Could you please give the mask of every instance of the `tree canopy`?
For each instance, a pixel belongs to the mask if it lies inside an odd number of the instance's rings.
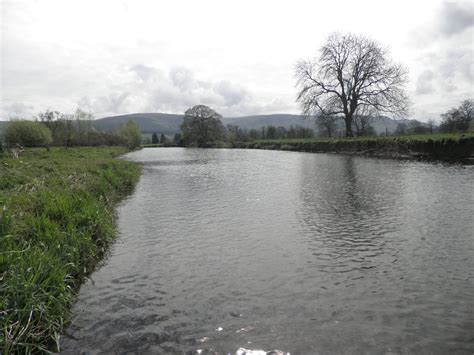
[[[118,135],[122,137],[126,142],[128,149],[135,149],[141,145],[142,137],[140,129],[138,125],[135,121],[129,120],[118,128]]]
[[[203,105],[197,105],[186,110],[181,127],[183,134],[183,138],[186,145],[195,145],[202,147],[207,145],[222,138],[224,131],[224,127],[221,120],[222,116],[218,113],[207,106]]]
[[[51,132],[46,126],[38,122],[24,120],[22,121],[14,121],[9,123],[6,128],[5,136],[5,140],[8,145],[13,145],[18,144],[30,147],[37,146],[45,145],[49,145],[52,141],[52,137]]]
[[[353,136],[352,124],[355,116],[360,115],[368,109],[381,113],[403,116],[408,113],[409,102],[404,87],[408,79],[407,70],[402,65],[393,63],[388,59],[387,50],[383,49],[377,42],[367,37],[350,34],[344,34],[335,33],[330,36],[320,51],[320,56],[314,60],[300,61],[296,67],[297,85],[299,89],[297,100],[300,104],[305,115],[339,116],[345,120],[346,136]]]

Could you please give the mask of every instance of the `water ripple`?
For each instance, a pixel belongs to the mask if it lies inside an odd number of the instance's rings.
[[[466,167],[306,153],[243,150],[171,149],[145,149],[128,155],[129,159],[144,162],[144,173],[134,195],[123,203],[119,210],[119,238],[108,260],[81,289],[73,322],[62,339],[63,353],[179,353],[224,354],[253,349],[277,349],[294,354],[322,353],[446,353],[471,354],[474,350],[474,305],[472,299],[474,292],[474,197],[472,169]]]

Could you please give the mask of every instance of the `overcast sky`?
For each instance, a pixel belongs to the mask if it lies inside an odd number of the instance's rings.
[[[137,112],[179,113],[196,104],[206,104],[226,116],[279,113],[299,113],[296,97],[294,66],[299,59],[308,59],[315,56],[329,34],[336,31],[368,35],[390,48],[391,58],[406,65],[410,73],[410,83],[407,90],[413,104],[411,117],[424,121],[435,118],[464,99],[473,97],[473,78],[474,2],[412,1],[265,1],[261,0],[215,1],[202,0],[196,1],[91,1],[39,0],[19,1],[1,0],[1,77],[0,118],[17,117],[30,117],[47,108],[70,112],[79,106],[92,112],[96,117]]]

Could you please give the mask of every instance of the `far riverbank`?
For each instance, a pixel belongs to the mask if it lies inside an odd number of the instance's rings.
[[[472,162],[474,161],[474,132],[460,134],[434,134],[388,137],[366,137],[331,139],[294,139],[272,140],[260,140],[245,142],[235,142],[231,144],[231,148],[248,149],[257,149],[278,150],[325,153],[335,153],[357,155],[363,155],[387,158],[420,159]]]

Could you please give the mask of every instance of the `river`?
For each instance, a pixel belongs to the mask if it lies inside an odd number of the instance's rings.
[[[105,262],[82,287],[74,311],[74,320],[60,340],[64,353],[212,353],[234,353],[240,348],[269,351],[276,349],[293,354],[386,354],[394,353],[473,354],[474,345],[474,167],[410,161],[387,160],[338,155],[256,150],[149,148],[128,154],[125,158],[143,163],[143,175],[134,193],[118,207],[119,236]]]

